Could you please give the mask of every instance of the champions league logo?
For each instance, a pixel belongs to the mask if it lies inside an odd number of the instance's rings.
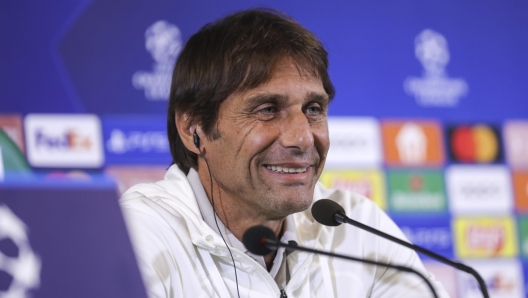
[[[152,72],[140,71],[135,72],[132,78],[133,87],[139,90],[144,90],[146,99],[154,101],[161,100],[168,100],[170,89],[170,83],[173,66],[182,46],[181,33],[178,27],[160,19],[146,30],[145,37],[146,41],[145,44],[146,50],[150,52],[154,61]]]
[[[407,94],[415,97],[416,101],[420,106],[427,107],[453,107],[457,105],[460,97],[465,96],[468,92],[468,84],[462,79],[454,79],[448,77],[445,70],[450,58],[446,40],[441,34],[429,29],[425,29],[415,38],[415,55],[422,65],[424,69],[424,73],[422,77],[408,77],[404,82],[404,89]]]
[[[10,243],[12,248],[10,252],[0,250],[0,270],[6,273],[11,277],[11,281],[6,291],[0,291],[0,298],[10,298],[27,297],[28,291],[39,287],[40,281],[41,262],[38,256],[32,251],[27,234],[27,228],[23,222],[5,205],[0,205],[0,242]]]

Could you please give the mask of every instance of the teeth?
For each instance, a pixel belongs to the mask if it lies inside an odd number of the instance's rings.
[[[280,173],[302,173],[306,172],[307,168],[290,168],[274,166],[269,166],[268,164],[267,168],[275,172]]]

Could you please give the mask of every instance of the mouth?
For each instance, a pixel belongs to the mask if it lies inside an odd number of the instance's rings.
[[[292,174],[305,173],[309,167],[310,166],[294,167],[284,167],[280,166],[266,165],[266,168],[274,172],[282,174]]]

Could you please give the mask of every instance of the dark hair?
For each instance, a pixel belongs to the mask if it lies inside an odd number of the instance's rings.
[[[236,92],[252,89],[270,80],[278,63],[285,58],[291,58],[298,68],[308,72],[320,78],[327,94],[333,99],[335,92],[327,71],[328,67],[327,51],[312,33],[301,26],[286,14],[268,9],[252,9],[233,14],[203,27],[188,40],[177,61],[173,73],[168,111],[167,130],[170,147],[173,160],[183,172],[187,173],[191,167],[197,168],[197,155],[186,149],[176,129],[175,116],[187,115],[191,121],[200,125],[207,138],[216,140],[219,136],[216,125],[220,105],[228,96]]]

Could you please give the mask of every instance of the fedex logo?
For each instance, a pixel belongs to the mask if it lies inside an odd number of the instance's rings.
[[[93,145],[93,143],[90,136],[82,135],[77,131],[73,129],[70,129],[59,135],[54,135],[48,134],[41,129],[36,130],[36,147],[39,149],[44,147],[45,148],[63,149],[70,150],[90,150]]]
[[[503,247],[505,239],[505,232],[503,227],[497,225],[495,226],[471,226],[467,228],[466,233],[467,244],[468,249],[473,250],[482,250],[490,252],[492,255],[498,253]]]
[[[103,165],[104,159],[102,144],[101,127],[99,119],[96,115],[82,114],[28,114],[24,120],[24,124],[26,139],[28,162],[34,167],[59,168],[97,168]]]

